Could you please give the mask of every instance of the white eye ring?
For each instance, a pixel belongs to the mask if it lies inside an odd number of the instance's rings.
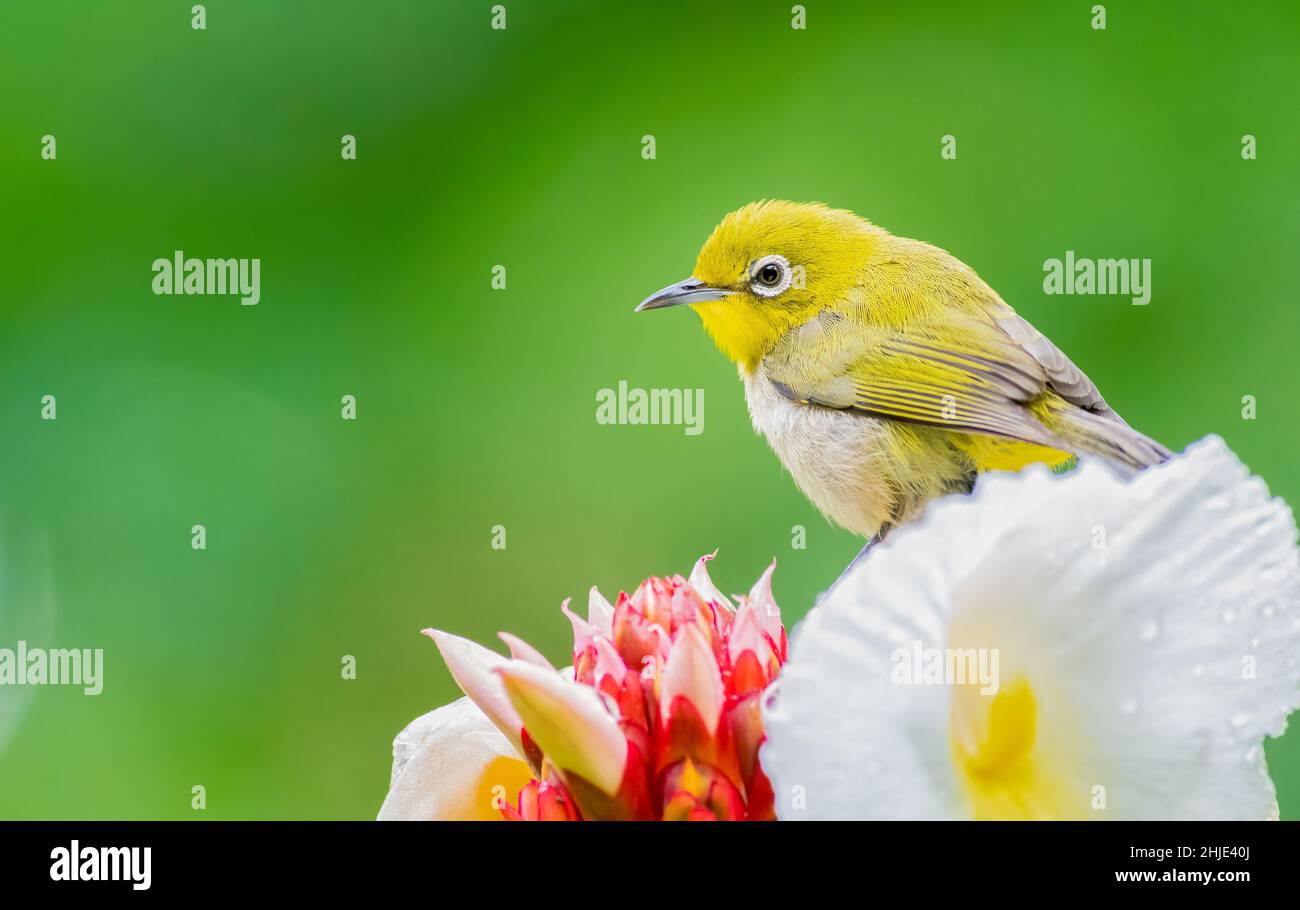
[[[779,254],[769,254],[755,261],[750,269],[751,287],[754,293],[764,297],[774,297],[782,293],[790,287],[792,279],[792,271],[787,259]],[[770,266],[775,266],[779,272],[779,278],[775,284],[764,283],[759,277],[762,270]]]

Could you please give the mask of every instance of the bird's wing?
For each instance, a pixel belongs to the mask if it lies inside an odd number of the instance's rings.
[[[971,314],[948,315],[940,326],[922,323],[903,328],[862,327],[832,313],[826,313],[788,333],[762,363],[769,379],[784,396],[799,402],[963,432],[1000,437],[1071,453],[1092,452],[1123,468],[1136,469],[1166,460],[1168,449],[1131,428],[1107,407],[1094,385],[1062,353],[1024,323],[1011,327],[1029,343],[1018,342],[1007,330],[1004,315],[994,321]]]
[[[1051,388],[1067,401],[1083,409],[1099,415],[1120,419],[1118,415],[1108,406],[1097,387],[1082,370],[1078,367],[1058,348],[1027,321],[1012,311],[995,319],[998,328],[1036,360],[1043,370]]]
[[[1129,426],[1106,402],[1093,382],[1058,348],[1024,319],[1012,312],[996,316],[995,325],[1032,358],[1044,371],[1050,389],[1075,408],[1059,415],[1053,426],[1056,433],[1067,438],[1069,452],[1088,451],[1098,454],[1123,468],[1140,468],[1166,461],[1172,454],[1166,447]]]
[[[800,402],[949,429],[998,436],[1055,448],[1064,444],[1025,407],[1051,385],[1051,378],[1043,363],[996,324],[972,315],[948,316],[940,330],[923,325],[902,329],[867,329],[849,326],[832,314],[826,314],[788,334],[763,363],[768,377],[784,396]]]

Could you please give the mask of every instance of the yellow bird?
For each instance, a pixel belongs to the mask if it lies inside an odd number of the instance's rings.
[[[1092,381],[963,262],[930,244],[896,236],[849,211],[783,201],[761,201],[727,214],[704,244],[691,277],[663,289],[640,303],[638,311],[690,304],[721,351],[737,364],[752,420],[806,495],[829,519],[874,542],[890,528],[916,517],[930,500],[951,492],[968,492],[982,470],[1017,470],[1034,461],[1062,468],[1077,454],[1092,453],[1129,472],[1167,459],[1169,450],[1128,426],[1106,403]]]

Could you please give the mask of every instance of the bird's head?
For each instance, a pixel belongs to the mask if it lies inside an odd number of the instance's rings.
[[[685,304],[691,305],[722,352],[750,372],[789,329],[804,322],[851,293],[876,242],[876,229],[856,214],[822,205],[762,200],[726,215],[703,245],[691,277],[663,289],[640,303],[636,312]]]

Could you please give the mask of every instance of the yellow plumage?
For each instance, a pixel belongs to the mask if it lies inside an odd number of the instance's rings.
[[[994,470],[1017,471],[1029,464],[1041,462],[1055,468],[1069,463],[1075,457],[1069,453],[1042,446],[994,437],[977,435],[961,436],[954,434],[952,444],[966,453],[979,471]]]
[[[1022,319],[966,265],[933,245],[895,236],[852,213],[819,205],[771,201],[752,204],[726,216],[701,249],[692,277],[647,299],[638,310],[690,303],[721,351],[738,365],[753,420],[808,496],[832,519],[867,537],[915,516],[933,497],[969,488],[979,471],[1017,470],[1034,461],[1060,467],[1078,453],[1094,453],[1130,470],[1167,458],[1167,450],[1128,427],[1107,405],[1094,385],[1064,354]]]

